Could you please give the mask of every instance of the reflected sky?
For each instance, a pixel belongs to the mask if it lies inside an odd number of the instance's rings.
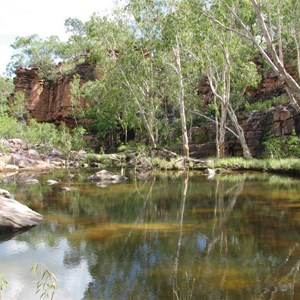
[[[82,259],[79,265],[68,268],[61,268],[64,264],[65,254],[70,251],[70,245],[66,239],[62,239],[58,242],[57,246],[53,248],[48,246],[42,241],[33,247],[22,241],[18,241],[14,239],[0,244],[0,260],[1,272],[9,283],[8,287],[5,293],[5,299],[40,299],[39,295],[36,295],[36,283],[39,278],[35,277],[30,270],[34,264],[42,262],[50,270],[54,273],[58,280],[58,289],[55,294],[55,299],[59,299],[74,300],[83,298],[86,287],[92,278],[89,273],[86,261]]]
[[[122,184],[115,184],[102,189],[80,177],[81,181],[64,182],[65,174],[61,172],[40,176],[40,188],[28,189],[21,185],[2,186],[22,199],[30,199],[26,204],[44,215],[46,220],[43,224],[0,243],[0,272],[9,283],[4,299],[39,299],[39,295],[35,295],[37,278],[30,271],[34,264],[42,263],[57,276],[58,286],[54,299],[177,299],[254,299],[268,299],[275,293],[275,299],[284,299],[287,295],[296,298],[300,295],[300,280],[298,272],[300,264],[300,185],[299,179],[263,174],[234,174],[216,177],[209,180],[199,173],[189,177],[185,174],[157,175],[143,181],[130,180]],[[57,186],[43,188],[43,183],[52,176],[61,180]],[[69,193],[62,192],[61,187],[67,184],[75,186],[76,190]]]

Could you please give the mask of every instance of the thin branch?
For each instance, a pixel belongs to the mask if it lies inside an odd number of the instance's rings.
[[[216,124],[217,122],[217,121],[203,114],[198,111],[194,110],[190,110],[190,113],[192,113],[200,116]],[[227,130],[231,133],[237,138],[239,137],[237,133],[236,133],[230,128],[226,126],[225,125],[226,130]]]

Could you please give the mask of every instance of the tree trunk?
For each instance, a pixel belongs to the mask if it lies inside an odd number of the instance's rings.
[[[291,101],[294,105],[297,110],[300,111],[300,86],[294,79],[287,71],[282,62],[276,50],[272,40],[271,35],[268,29],[264,19],[264,15],[261,9],[261,5],[255,0],[251,0],[253,6],[257,17],[259,26],[261,33],[265,40],[268,48],[269,53],[267,53],[257,41],[255,36],[251,32],[247,26],[236,13],[232,9],[231,11],[240,23],[245,31],[247,38],[251,40],[258,49],[269,64],[278,77],[284,82],[284,86],[288,93],[291,97]]]
[[[217,157],[225,157],[225,144],[226,128],[227,110],[228,112],[227,104],[223,102],[221,104],[221,115],[220,122],[218,128],[218,136],[216,140],[217,146]]]
[[[176,70],[178,78],[179,89],[178,90],[178,98],[180,109],[181,124],[182,130],[183,153],[185,157],[189,158],[189,153],[188,134],[186,122],[185,104],[184,93],[184,89],[182,72],[181,68],[180,49],[178,38],[176,38],[176,42],[177,42],[175,47],[173,47],[173,50],[176,62]]]
[[[298,80],[300,77],[300,43],[297,36],[297,32],[295,28],[292,28],[292,35],[295,43],[297,55],[297,70]]]
[[[228,114],[235,129],[238,136],[238,138],[243,150],[243,157],[247,159],[251,159],[252,157],[251,151],[250,150],[247,144],[245,137],[243,128],[239,125],[237,117],[232,107],[230,105],[229,107]]]

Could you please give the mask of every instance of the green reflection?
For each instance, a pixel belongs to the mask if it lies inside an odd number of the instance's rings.
[[[212,179],[208,179],[199,173],[167,173],[155,174],[142,181],[137,180],[133,177],[126,183],[110,185],[104,188],[98,187],[86,179],[94,170],[88,170],[80,174],[76,174],[75,179],[68,180],[66,171],[38,175],[39,184],[27,187],[15,178],[13,183],[3,184],[3,187],[13,191],[17,199],[37,210],[45,216],[45,224],[14,238],[27,243],[32,247],[39,247],[41,239],[52,249],[58,247],[60,241],[66,240],[70,249],[64,253],[63,268],[75,268],[82,261],[86,261],[92,279],[85,288],[84,299],[267,299],[298,298],[300,293],[298,269],[300,254],[299,240],[300,202],[300,183],[298,179],[273,175],[256,173],[219,175]],[[59,178],[59,184],[49,187],[45,182],[51,178]],[[61,189],[66,186],[74,188],[67,193]]]

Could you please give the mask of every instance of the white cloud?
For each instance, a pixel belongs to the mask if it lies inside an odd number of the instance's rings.
[[[51,35],[57,35],[62,39],[65,35],[64,21],[70,17],[78,18],[83,21],[87,21],[94,11],[95,12],[100,14],[107,13],[113,8],[114,0],[86,0],[82,1],[66,0],[53,0],[49,1],[31,0],[13,0],[0,0],[0,74],[3,74],[12,54],[12,50],[10,46],[14,41],[17,36],[25,36],[33,34],[37,34],[41,37],[47,37]]]

